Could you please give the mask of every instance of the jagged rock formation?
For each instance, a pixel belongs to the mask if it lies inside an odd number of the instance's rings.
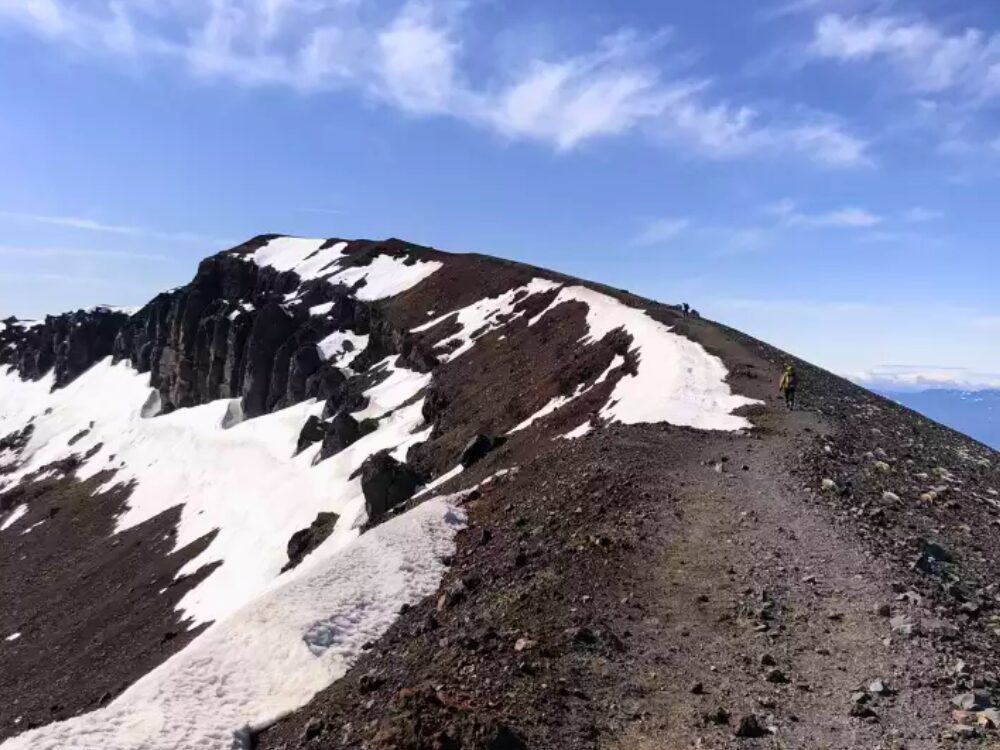
[[[58,388],[66,385],[98,361],[111,354],[118,333],[128,319],[128,313],[104,307],[89,309],[47,317],[41,322],[24,323],[12,317],[0,322],[0,366],[12,366],[26,378],[38,381],[50,371],[54,372],[53,387]]]

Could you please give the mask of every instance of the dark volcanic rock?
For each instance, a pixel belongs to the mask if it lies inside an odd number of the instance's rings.
[[[462,452],[460,459],[462,466],[466,468],[470,467],[488,454],[493,448],[495,444],[495,440],[487,435],[478,434],[471,439]]]
[[[326,424],[318,417],[313,415],[308,418],[301,431],[297,443],[296,454],[300,453],[311,445],[324,439],[326,432]]]
[[[285,400],[286,405],[297,403],[307,398],[307,385],[310,377],[319,371],[323,363],[321,354],[316,344],[307,344],[296,349],[291,358],[288,373]]]
[[[104,307],[96,307],[89,310],[81,310],[56,316],[47,316],[42,323],[28,326],[12,318],[6,319],[0,329],[0,365],[12,365],[24,378],[37,380],[54,369],[54,388],[64,387],[97,362],[113,353],[115,342],[119,332],[129,319],[128,314]]]
[[[244,413],[250,418],[266,413],[271,374],[274,367],[274,362],[279,350],[294,330],[293,316],[277,303],[268,303],[256,317],[248,340],[245,373],[242,391]]]
[[[364,427],[347,412],[341,411],[336,414],[326,426],[321,449],[317,457],[317,462],[334,455],[355,442],[361,437],[371,431],[372,425],[367,423]]]
[[[411,467],[394,459],[388,451],[382,451],[367,458],[361,468],[361,482],[369,521],[374,521],[382,517],[388,510],[412,497],[420,483],[420,478]]]
[[[287,546],[288,562],[282,569],[282,573],[295,567],[312,551],[318,547],[334,530],[338,518],[337,514],[330,512],[320,512],[310,526],[294,533],[289,540]]]

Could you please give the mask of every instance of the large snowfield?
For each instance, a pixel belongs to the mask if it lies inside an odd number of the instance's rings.
[[[368,455],[387,448],[403,460],[409,447],[430,437],[418,396],[432,376],[401,369],[391,356],[378,364],[388,376],[366,393],[370,404],[354,416],[379,418],[378,429],[327,460],[314,464],[319,444],[294,456],[298,435],[308,416],[321,413],[324,404],[310,401],[226,427],[239,412],[238,401],[226,399],[156,417],[148,374],[139,374],[126,362],[101,361],[66,387],[52,392],[53,375],[32,383],[0,367],[0,436],[22,429],[31,419],[35,430],[21,456],[0,454],[0,466],[23,462],[0,480],[0,491],[59,458],[96,451],[76,473],[84,480],[109,471],[105,487],[128,482],[134,488],[116,530],[133,527],[177,505],[183,505],[175,541],[178,549],[214,531],[213,541],[181,574],[220,560],[221,564],[182,599],[178,607],[191,624],[214,623],[182,651],[135,683],[106,708],[25,733],[2,744],[0,748],[124,750],[139,748],[230,748],[242,726],[261,727],[302,705],[346,671],[365,642],[376,640],[390,625],[403,604],[415,602],[436,591],[464,516],[444,497],[434,497],[434,488],[461,472],[460,466],[425,488],[423,504],[361,536],[358,529],[366,519],[360,481],[351,477]],[[559,290],[550,305],[527,323],[532,326],[549,310],[568,300],[587,305],[587,344],[622,326],[632,336],[639,363],[637,374],[624,373],[600,414],[607,422],[667,422],[706,429],[739,430],[750,424],[731,412],[753,401],[730,393],[723,362],[643,312],[587,288],[537,278],[525,286],[437,316],[414,331],[428,330],[448,319],[458,319],[460,344],[444,361],[465,355],[485,333],[504,327],[521,296]],[[434,273],[442,264],[379,256],[368,266],[342,267],[346,242],[322,248],[324,241],[280,238],[247,255],[248,261],[352,286],[360,299],[373,300],[400,294]],[[334,532],[294,570],[281,575],[289,536],[311,524],[320,511],[339,514]],[[368,339],[352,332],[336,332],[320,344],[325,356],[344,368]],[[525,429],[586,391],[582,385],[572,396],[558,398],[514,429]],[[0,519],[0,535],[21,533],[22,505]],[[597,384],[625,364],[617,356]],[[577,438],[592,428],[588,422],[562,437]],[[324,315],[329,309],[319,305],[311,314]]]

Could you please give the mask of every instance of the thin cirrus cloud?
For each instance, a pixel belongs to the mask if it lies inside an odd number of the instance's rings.
[[[776,217],[782,225],[816,228],[864,229],[873,227],[882,223],[884,218],[863,208],[852,206],[845,207],[827,212],[817,213],[806,213],[798,210],[795,203],[787,198],[764,207],[764,212]]]
[[[1000,36],[971,26],[951,33],[924,19],[890,15],[846,16],[830,12],[816,21],[810,52],[816,57],[845,62],[880,61],[892,67],[908,88],[923,95],[959,93],[980,101],[1000,95]]]
[[[35,259],[48,258],[116,258],[139,260],[162,261],[170,260],[167,255],[138,251],[136,252],[120,250],[56,247],[40,247],[0,245],[0,257],[22,257]]]
[[[169,241],[224,246],[231,243],[224,239],[212,237],[190,232],[168,232],[139,226],[108,223],[89,218],[83,217],[0,211],[0,219],[11,221],[39,224],[93,232]]]
[[[690,227],[690,220],[682,218],[662,218],[651,221],[633,240],[633,244],[643,246],[649,246],[668,243]]]
[[[736,102],[717,94],[719,82],[704,78],[689,79],[668,75],[656,59],[671,35],[665,31],[643,34],[627,29],[604,35],[590,51],[530,59],[511,71],[492,64],[483,41],[468,34],[475,5],[455,0],[413,0],[391,7],[336,0],[235,0],[120,3],[115,0],[0,0],[0,26],[15,26],[46,41],[137,65],[148,60],[165,60],[198,78],[227,81],[240,86],[279,85],[310,93],[349,89],[415,116],[451,117],[497,134],[505,139],[538,142],[564,152],[601,138],[634,133],[690,154],[712,159],[791,156],[830,167],[855,167],[873,164],[866,140],[848,131],[837,118],[822,114],[792,114]]]

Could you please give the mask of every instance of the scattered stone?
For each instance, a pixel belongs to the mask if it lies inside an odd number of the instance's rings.
[[[741,738],[759,738],[769,734],[768,729],[763,726],[754,714],[745,716],[741,719],[735,732],[735,736]]]
[[[890,619],[890,627],[893,633],[905,637],[910,637],[914,634],[915,628],[914,622],[907,615],[896,615]]]
[[[731,716],[729,712],[722,707],[717,707],[704,715],[704,720],[705,724],[716,725],[724,725],[729,723]]]
[[[977,723],[980,727],[990,729],[1000,729],[1000,711],[994,708],[988,708],[978,713],[977,718]]]
[[[892,503],[899,503],[901,500],[900,496],[893,492],[889,491],[884,491],[882,497],[883,502]]]
[[[877,610],[877,614],[882,617],[886,617],[887,618],[891,616],[891,608],[889,604],[883,603],[878,606]]]
[[[974,690],[954,696],[951,703],[957,708],[966,711],[981,711],[991,707],[991,698],[990,693],[984,690]]]
[[[835,481],[829,478],[824,478],[821,483],[822,490],[831,492],[835,492],[839,489]]]
[[[500,725],[495,730],[489,742],[488,750],[526,750],[527,746],[524,742],[515,732],[505,725]]]
[[[494,447],[496,442],[492,437],[482,434],[477,434],[467,443],[460,456],[460,463],[465,468],[469,468],[488,454]]]
[[[314,717],[309,719],[305,726],[301,736],[302,741],[308,742],[318,737],[324,733],[325,729],[325,724],[320,720]]]
[[[875,469],[881,472],[886,473],[890,471],[890,465],[884,461],[879,460],[874,463]]]
[[[761,658],[760,662],[762,666],[769,667],[776,665],[776,660],[769,654],[764,654]]]
[[[877,713],[865,702],[855,702],[852,706],[849,712],[850,716],[855,718],[870,719],[877,718]]]
[[[520,652],[532,649],[537,645],[537,641],[525,637],[521,637],[515,642],[514,649],[515,651]]]
[[[690,692],[695,695],[702,695],[706,692],[702,683],[699,682],[692,685]]]
[[[790,681],[787,676],[779,669],[775,668],[767,671],[766,679],[769,683],[778,684],[786,684]]]
[[[876,679],[869,684],[868,688],[868,692],[874,695],[878,695],[883,696],[888,695],[892,692],[884,681],[880,679]]]

